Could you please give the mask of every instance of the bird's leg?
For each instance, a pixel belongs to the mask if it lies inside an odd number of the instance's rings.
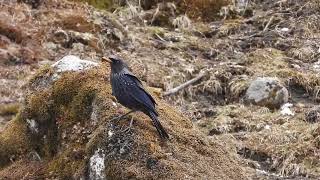
[[[133,118],[132,116],[130,122],[129,127],[128,127],[122,132],[130,131],[133,125]]]
[[[116,117],[112,119],[111,120],[111,121],[120,120],[132,113],[136,111],[132,110],[127,113],[123,115]]]

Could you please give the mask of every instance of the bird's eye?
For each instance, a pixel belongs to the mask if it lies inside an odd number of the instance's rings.
[[[117,59],[111,58],[111,59],[113,63],[117,63],[119,61]]]

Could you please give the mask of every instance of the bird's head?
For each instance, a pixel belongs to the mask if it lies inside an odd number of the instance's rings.
[[[111,71],[114,73],[119,73],[125,69],[128,69],[128,67],[126,63],[125,64],[124,60],[117,56],[113,55],[112,55],[107,58],[106,57],[102,57],[102,62],[106,62],[110,63],[111,67]]]

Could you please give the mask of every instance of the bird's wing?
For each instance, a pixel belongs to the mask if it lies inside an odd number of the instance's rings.
[[[125,74],[125,78],[123,79],[127,82],[125,82],[127,85],[127,93],[129,93],[130,97],[131,97],[143,105],[150,110],[158,114],[155,108],[155,101],[151,95],[146,91],[144,89],[138,79],[134,76],[127,74]],[[137,84],[138,83],[140,84]]]
[[[139,87],[141,89],[148,95],[151,101],[155,104],[157,104],[153,97],[145,90],[143,86],[141,81],[134,75],[130,72],[128,73],[125,74],[125,75],[131,78]]]
[[[136,83],[137,84],[141,87],[143,88],[142,83],[128,68],[124,68],[123,70],[124,74],[132,78],[133,78]]]

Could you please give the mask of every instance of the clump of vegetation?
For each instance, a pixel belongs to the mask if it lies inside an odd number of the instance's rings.
[[[85,2],[94,7],[100,9],[107,9],[107,10],[111,8],[112,8],[114,3],[112,2],[115,0],[69,0],[72,1]]]
[[[231,3],[227,0],[187,0],[179,3],[178,2],[178,7],[192,18],[200,18],[203,20],[207,21],[215,19],[218,17],[218,14],[221,8],[222,7],[227,5]]]
[[[9,115],[13,115],[17,113],[18,113],[20,106],[20,104],[16,103],[13,103],[9,104],[5,104],[0,106],[0,115],[4,116]]]
[[[18,116],[8,123],[4,131],[0,133],[0,143],[1,147],[0,152],[0,168],[3,167],[9,163],[13,160],[21,158],[23,154],[27,154],[32,146],[30,144],[29,137],[28,139],[28,134],[27,125],[23,122],[21,113],[20,115],[19,113]]]

